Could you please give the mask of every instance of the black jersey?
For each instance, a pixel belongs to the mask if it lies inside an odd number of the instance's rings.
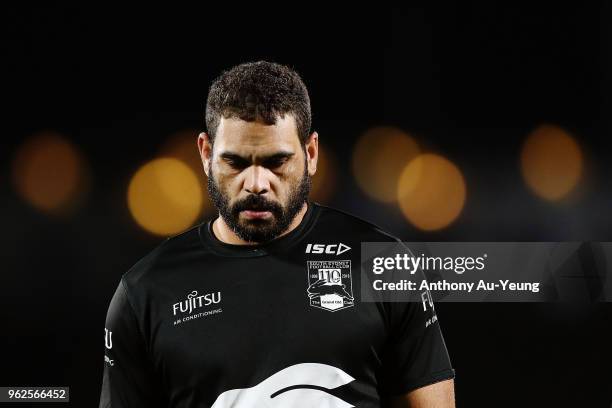
[[[252,246],[225,244],[212,234],[212,219],[165,240],[122,275],[108,310],[105,327],[105,353],[100,407],[124,408],[189,407],[380,407],[385,396],[402,394],[425,385],[455,377],[433,307],[425,311],[420,303],[360,302],[360,243],[399,241],[372,224],[336,209],[310,202],[300,225],[288,233],[269,242]]]

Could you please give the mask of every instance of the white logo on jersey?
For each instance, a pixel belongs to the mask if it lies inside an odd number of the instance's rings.
[[[326,254],[339,255],[350,250],[352,248],[342,243],[336,244],[312,244],[308,243],[305,253],[320,254]]]
[[[324,364],[316,363],[303,363],[293,365],[279,371],[253,387],[248,388],[228,390],[219,395],[211,408],[223,408],[227,407],[240,408],[263,407],[274,408],[278,407],[307,408],[317,407],[332,408],[348,408],[354,406],[320,388],[331,390],[354,381],[355,379],[339,368]]]
[[[307,261],[308,286],[306,291],[308,296],[310,305],[317,308],[333,312],[354,306],[354,299],[352,287],[351,264],[351,260],[331,260],[329,261]]]
[[[105,347],[108,349],[112,349],[112,331],[110,331],[105,328]]]
[[[428,289],[427,291],[422,292],[421,295],[424,312],[425,310],[426,312],[428,304],[431,309],[434,309],[434,305],[433,300],[431,294]]]
[[[426,320],[425,326],[426,328],[437,321],[437,316],[434,308],[434,304],[433,299],[429,290],[427,290],[423,292],[422,291],[421,296],[424,311],[426,313],[428,305],[431,310],[432,315],[431,316],[431,317]]]
[[[194,309],[199,308],[213,304],[217,304],[221,302],[221,292],[212,293],[208,293],[203,295],[198,296],[198,292],[195,290],[187,295],[187,299],[183,301],[173,304],[173,313],[176,317],[178,310],[182,313],[186,313],[191,314]]]

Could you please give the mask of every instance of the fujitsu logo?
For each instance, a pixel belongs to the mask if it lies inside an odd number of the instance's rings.
[[[183,301],[173,304],[173,312],[176,317],[178,312],[191,314],[193,310],[206,306],[217,304],[221,302],[221,292],[203,294],[198,296],[198,292],[194,290],[187,295],[187,299]]]
[[[305,253],[320,254],[324,254],[339,255],[350,250],[352,248],[342,243],[334,244],[313,244],[309,243],[306,248]]]

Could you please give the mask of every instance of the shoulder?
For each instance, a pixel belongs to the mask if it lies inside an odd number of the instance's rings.
[[[365,242],[369,241],[374,242],[396,242],[401,241],[399,238],[384,230],[379,226],[356,215],[340,209],[324,205],[314,202],[313,204],[319,208],[319,212],[317,226],[319,230],[325,230],[329,234],[336,234],[349,235],[355,240]]]
[[[137,287],[141,287],[156,282],[161,278],[168,276],[173,266],[188,258],[191,254],[202,250],[202,247],[199,235],[199,229],[203,222],[179,233],[166,238],[145,255],[136,262],[122,275],[122,280],[127,290]]]

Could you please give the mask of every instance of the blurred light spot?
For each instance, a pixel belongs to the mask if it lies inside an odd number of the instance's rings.
[[[372,128],[363,134],[358,141],[354,151],[352,167],[359,187],[372,198],[386,203],[395,202],[397,185],[401,173],[406,164],[419,154],[419,148],[415,140],[400,129],[382,126]]]
[[[579,146],[572,136],[563,129],[555,125],[545,124],[536,128],[527,138],[523,146],[520,159],[522,174],[527,184],[536,195],[549,200],[559,200],[568,194],[577,184],[581,176],[583,165],[583,156]]]
[[[398,203],[405,217],[417,228],[428,231],[441,229],[447,226],[455,220],[463,209],[466,197],[466,187],[464,178],[459,169],[451,162],[445,158],[434,154],[422,154],[410,162],[403,170],[399,179],[397,190]]]
[[[202,213],[209,215],[215,212],[214,206],[208,195],[206,187],[207,183],[207,178],[205,174],[201,157],[198,150],[197,141],[200,131],[193,129],[187,129],[175,133],[169,136],[163,145],[161,146],[159,155],[162,157],[171,157],[182,161],[189,166],[197,177],[200,183],[203,187],[204,196],[202,202]]]
[[[60,134],[52,131],[44,131],[34,135],[21,145],[15,155],[12,167],[12,176],[15,187],[20,196],[27,202],[36,208],[51,213],[64,213],[75,208],[87,186],[89,178],[84,159],[78,150]]]
[[[203,190],[197,176],[191,168],[181,161],[173,158],[160,158],[151,161],[142,166],[133,176],[128,186],[128,208],[136,221],[143,229],[158,235],[170,235],[178,233],[190,227],[198,218],[202,209]]]
[[[316,172],[312,179],[312,183],[311,198],[315,201],[326,204],[330,200],[335,190],[337,175],[336,161],[329,149],[323,146],[319,143],[319,153]]]

